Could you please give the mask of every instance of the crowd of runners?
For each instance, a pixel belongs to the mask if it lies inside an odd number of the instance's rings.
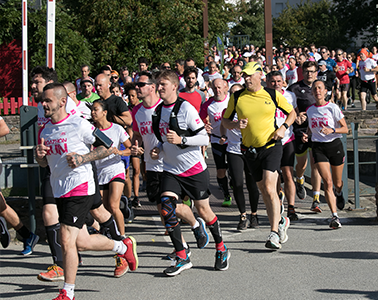
[[[42,215],[53,263],[46,271],[39,274],[38,279],[45,281],[65,281],[57,299],[74,299],[76,272],[81,263],[80,251],[113,251],[116,260],[115,277],[122,277],[128,270],[135,271],[138,267],[137,244],[135,237],[125,235],[125,222],[133,222],[133,210],[140,207],[139,193],[140,185],[145,186],[148,200],[154,202],[175,250],[166,256],[172,263],[164,272],[167,276],[174,276],[192,267],[190,248],[181,233],[180,220],[191,226],[198,248],[203,249],[209,244],[209,231],[215,242],[215,270],[228,270],[231,253],[222,237],[220,222],[210,206],[209,174],[206,163],[207,153],[211,149],[216,167],[216,178],[223,195],[220,205],[230,207],[235,200],[240,213],[236,228],[241,231],[260,227],[257,212],[260,193],[265,204],[271,230],[264,246],[277,251],[288,239],[287,232],[291,222],[297,221],[299,217],[295,210],[295,196],[302,200],[306,197],[304,172],[309,162],[311,167],[312,203],[310,211],[322,213],[319,200],[321,184],[323,179],[325,198],[332,214],[329,226],[334,229],[342,228],[337,211],[344,208],[345,200],[342,193],[342,176],[345,154],[339,137],[348,130],[342,111],[355,106],[355,95],[358,82],[362,110],[366,109],[366,98],[378,101],[376,79],[378,54],[375,46],[371,52],[363,47],[357,54],[315,46],[286,48],[281,45],[278,49],[274,48],[274,64],[268,65],[265,59],[265,50],[246,45],[242,50],[231,47],[221,52],[213,47],[203,70],[190,58],[150,65],[146,58],[138,58],[139,72],[133,72],[126,67],[116,70],[110,66],[103,66],[95,78],[90,77],[90,66],[82,65],[82,75],[74,81],[58,82],[57,71],[39,65],[31,71],[31,92],[38,105],[38,144],[35,150],[35,158],[41,168],[43,208]],[[10,241],[8,226],[14,228],[25,241],[21,255],[30,255],[39,238],[24,225],[0,192],[0,207],[1,245],[6,248]],[[0,116],[0,136],[6,135],[10,130]],[[251,210],[247,214],[244,189],[245,181]],[[133,171],[132,181],[128,171],[131,164]],[[199,216],[193,214],[194,205]]]

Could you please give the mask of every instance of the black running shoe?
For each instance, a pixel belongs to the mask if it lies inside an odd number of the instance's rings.
[[[240,219],[238,224],[237,226],[237,230],[241,231],[242,230],[246,230],[250,225],[250,221],[245,213],[244,215],[240,215]]]
[[[305,199],[307,194],[304,186],[304,182],[305,182],[304,178],[302,179],[297,178],[296,183],[296,193],[299,199],[303,200]]]
[[[334,229],[338,229],[342,227],[340,220],[338,217],[334,216],[333,218],[332,216],[332,219],[329,225],[330,228]]]
[[[193,232],[197,241],[197,245],[199,249],[203,249],[204,248],[208,245],[209,241],[209,236],[207,232],[206,231],[206,226],[205,222],[202,218],[198,217],[197,216],[197,220],[199,223],[199,227],[192,229]]]
[[[214,269],[217,270],[223,271],[228,269],[229,268],[229,264],[228,262],[231,255],[229,251],[225,245],[225,251],[217,251],[215,257],[216,257]]]
[[[181,259],[183,258],[176,257],[174,261],[173,260],[171,266],[167,268],[164,272],[167,276],[175,276],[181,273],[183,271],[192,268],[193,265],[192,264],[188,255],[186,259]]]
[[[142,206],[141,205],[140,201],[138,197],[134,197],[134,199],[132,201],[132,205],[134,208],[138,208]]]
[[[171,260],[174,261],[176,257],[176,251],[174,250],[173,252],[169,254],[164,257],[163,258],[163,259],[167,260]],[[189,257],[191,256],[191,251],[189,246],[188,244],[188,248],[185,248],[186,255]]]
[[[335,192],[336,197],[336,201],[337,207],[339,210],[343,210],[345,206],[345,200],[343,196],[343,195],[342,191],[340,195],[336,195],[336,194]]]
[[[250,227],[253,228],[259,228],[258,216],[256,215],[252,215],[251,213],[250,222]]]
[[[290,220],[291,221],[298,221],[299,218],[294,208],[288,208],[287,216]]]

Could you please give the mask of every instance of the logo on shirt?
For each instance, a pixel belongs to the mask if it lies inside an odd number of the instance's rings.
[[[73,223],[75,223],[78,219],[78,217],[74,216],[73,219]]]
[[[65,136],[66,134],[67,133],[63,132],[59,135],[61,136]]]
[[[200,120],[198,119],[197,119],[194,121],[198,124],[200,124]]]

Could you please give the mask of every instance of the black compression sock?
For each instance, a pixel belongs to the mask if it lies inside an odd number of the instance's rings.
[[[30,233],[30,232],[25,226],[24,224],[18,231],[17,229],[17,233],[19,233],[25,241],[28,237],[29,239]]]

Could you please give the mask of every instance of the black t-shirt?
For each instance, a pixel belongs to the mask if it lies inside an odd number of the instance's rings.
[[[295,83],[290,86],[289,86],[288,90],[292,92],[296,95],[297,99],[297,105],[299,112],[306,112],[307,108],[316,103],[315,97],[312,94],[312,89],[301,80],[301,81]],[[297,134],[301,135],[303,134],[301,133],[306,131],[308,126],[308,121],[306,120],[302,125],[298,125],[295,121],[293,124],[294,133]]]
[[[110,96],[110,97],[105,100],[107,104],[108,108],[107,116],[107,120],[110,122],[116,123],[122,125],[120,126],[125,126],[124,122],[123,121],[119,116],[124,112],[129,110],[127,105],[125,101],[121,98],[117,96],[113,95]]]
[[[329,70],[324,71],[326,72],[321,72],[320,70],[317,76],[317,79],[325,82],[325,85],[328,91],[331,91],[335,80],[336,76],[334,72]]]

